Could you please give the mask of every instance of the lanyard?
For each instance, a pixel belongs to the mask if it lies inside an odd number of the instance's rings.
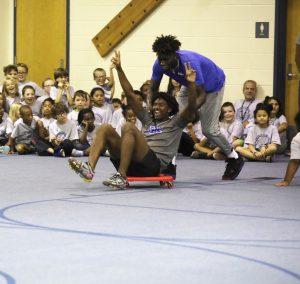
[[[254,100],[252,100],[248,106],[246,108],[244,112],[243,112],[245,100],[244,100],[242,104],[241,111],[241,117],[243,122],[244,120],[244,119],[250,107]]]

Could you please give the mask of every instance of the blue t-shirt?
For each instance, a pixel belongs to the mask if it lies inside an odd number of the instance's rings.
[[[152,80],[160,82],[164,74],[170,77],[185,86],[187,86],[187,82],[185,78],[185,70],[184,63],[190,62],[191,66],[196,72],[196,86],[203,85],[206,92],[209,93],[219,91],[223,87],[225,79],[225,75],[222,69],[217,66],[214,62],[207,58],[195,52],[184,50],[178,50],[177,52],[179,61],[179,65],[177,69],[173,71],[164,71],[160,65],[157,58],[153,66]]]

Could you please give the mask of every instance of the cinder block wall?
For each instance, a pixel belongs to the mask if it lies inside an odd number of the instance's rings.
[[[152,65],[155,59],[155,54],[150,50],[155,37],[161,34],[176,34],[182,43],[182,49],[189,49],[200,53],[212,59],[225,71],[227,78],[224,100],[234,101],[242,95],[242,83],[249,78],[257,81],[259,85],[259,97],[262,98],[266,95],[272,95],[273,83],[273,61],[275,0],[190,0],[186,1],[178,0],[166,0],[116,48],[121,50],[123,65],[130,80],[135,88],[139,88],[143,82],[151,77]],[[70,80],[75,89],[82,89],[89,91],[95,85],[91,74],[96,67],[101,67],[108,69],[112,53],[103,58],[99,55],[91,40],[130,0],[71,0],[70,7]],[[2,28],[0,32],[1,43],[0,48],[0,64],[1,68],[9,63],[13,62],[13,0],[0,0],[0,23]],[[270,39],[255,39],[255,25],[257,21],[270,22]],[[120,96],[121,88],[117,81],[116,96]],[[162,91],[166,88],[167,80],[163,80]],[[2,69],[0,75],[1,83],[3,79]]]
[[[242,85],[245,80],[250,79],[256,80],[259,86],[259,97],[262,98],[266,95],[272,95],[273,83],[273,61],[275,0],[190,0],[186,1],[178,0],[165,0],[156,10],[116,47],[121,51],[123,66],[134,88],[139,88],[143,82],[151,77],[152,65],[155,59],[155,55],[150,48],[157,35],[166,34],[175,34],[182,43],[182,49],[193,50],[214,60],[225,72],[227,77],[224,100],[233,101],[242,96]],[[72,0],[70,15],[70,77],[71,83],[76,89],[80,88],[89,91],[94,85],[92,73],[95,68],[100,67],[108,69],[112,53],[102,58],[90,40],[130,1],[126,0]],[[266,39],[255,39],[255,22],[270,22],[270,37]],[[121,90],[119,83],[117,81],[116,96],[120,96]],[[166,78],[161,86],[162,91],[166,88],[167,81]]]

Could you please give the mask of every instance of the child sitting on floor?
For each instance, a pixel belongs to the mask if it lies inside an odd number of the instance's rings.
[[[75,144],[76,149],[79,150],[83,151],[84,155],[88,156],[90,152],[90,147],[94,138],[96,135],[96,131],[97,129],[94,123],[95,119],[95,117],[93,111],[89,108],[87,109],[83,109],[79,111],[78,118],[78,128],[79,142]]]
[[[112,118],[112,112],[111,108],[105,101],[105,95],[103,89],[99,87],[96,87],[91,90],[90,96],[93,105],[92,110],[94,112],[95,118],[95,122],[96,126],[100,126],[102,124],[106,123],[110,123]]]
[[[55,156],[62,157],[74,155],[75,156],[83,156],[83,152],[73,149],[75,148],[74,143],[79,139],[76,124],[72,121],[67,118],[68,111],[68,107],[63,103],[58,103],[54,106],[53,110],[56,120],[50,124],[49,129],[49,139],[54,148],[55,152]]]
[[[250,130],[245,141],[245,147],[237,146],[236,151],[238,152],[244,157],[250,160],[262,161],[271,162],[273,154],[276,152],[278,145],[281,145],[279,134],[277,128],[269,123],[270,118],[271,106],[259,103],[254,111],[255,125]]]
[[[20,106],[20,118],[15,122],[13,131],[9,138],[8,146],[10,147],[10,152],[13,153],[17,152],[20,155],[32,153],[36,150],[41,151],[48,151],[53,154],[53,149],[50,148],[48,144],[44,149],[38,148],[37,150],[35,146],[37,144],[33,142],[33,140],[37,141],[40,138],[45,138],[45,130],[42,123],[37,116],[34,116],[30,107],[26,105]]]
[[[56,120],[54,119],[53,115],[53,113],[54,101],[50,98],[48,98],[43,101],[41,109],[42,115],[41,122],[42,120],[45,130],[46,128],[47,133],[46,140],[49,140],[49,125]]]
[[[105,101],[108,103],[111,103],[112,98],[113,100],[115,89],[115,83],[113,73],[113,66],[110,66],[110,75],[108,78],[106,75],[106,71],[102,68],[96,68],[93,73],[93,76],[95,81],[97,85],[96,87],[100,87],[104,92]]]
[[[142,124],[140,120],[138,120],[131,106],[126,105],[122,105],[122,112],[123,118],[120,119],[117,125],[116,130],[120,137],[122,136],[122,126],[127,122],[133,123],[137,128],[137,129],[141,130],[142,128]]]
[[[277,127],[279,134],[281,142],[281,144],[278,148],[276,153],[280,154],[284,154],[287,148],[287,131],[288,125],[287,120],[283,112],[281,103],[278,98],[266,96],[264,102],[266,104],[268,104],[272,106],[272,110],[270,116],[270,124],[271,124]]]
[[[88,98],[89,95],[84,91],[82,90],[77,90],[74,94],[73,101],[74,109],[69,113],[68,114],[68,119],[69,119],[77,123],[78,117],[79,112],[86,107],[86,105]]]
[[[9,112],[10,106],[14,103],[20,103],[21,99],[21,97],[18,91],[18,83],[16,80],[12,79],[8,79],[4,81],[3,86],[3,94],[5,95],[6,99],[6,112]]]
[[[24,105],[28,105],[31,109],[34,115],[39,116],[40,118],[41,107],[42,103],[36,99],[35,90],[31,85],[27,85],[23,87],[22,92],[22,99],[23,97],[21,104]]]
[[[243,142],[241,139],[243,135],[244,131],[244,127],[240,121],[236,119],[235,109],[233,104],[230,102],[226,102],[222,105],[220,114],[219,119],[220,132],[223,134],[226,139],[233,147],[234,148],[237,146],[241,146],[241,140],[243,144]],[[227,158],[222,153],[220,148],[214,148],[213,158],[217,160],[224,160]]]

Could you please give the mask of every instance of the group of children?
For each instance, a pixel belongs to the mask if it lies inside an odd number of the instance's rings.
[[[114,110],[121,107],[122,103],[119,99],[114,99],[114,82],[112,70],[110,72],[111,77],[107,77],[104,69],[98,67],[93,73],[96,84],[90,93],[80,90],[74,91],[74,89],[69,83],[67,71],[62,68],[58,68],[54,73],[54,80],[48,77],[43,81],[41,89],[36,83],[26,80],[28,69],[27,65],[23,63],[15,65],[9,65],[4,67],[5,82],[0,87],[0,152],[11,154],[15,153],[22,154],[34,153],[35,152],[39,155],[52,155],[60,157],[71,156],[81,156],[89,154],[89,148],[95,135],[97,127],[102,124],[111,122]],[[114,123],[119,127],[120,118]],[[127,109],[124,114],[130,113]]]
[[[126,122],[132,122],[139,130],[143,129],[141,122],[137,117],[131,106],[126,103],[126,97],[114,98],[114,86],[113,67],[110,67],[110,74],[108,78],[104,69],[100,68],[95,69],[93,74],[96,85],[89,93],[82,90],[75,91],[69,83],[67,71],[59,67],[54,73],[54,80],[47,78],[43,81],[41,89],[35,82],[25,80],[29,69],[23,62],[16,65],[9,65],[4,68],[5,81],[0,88],[0,152],[9,154],[16,153],[21,154],[36,153],[40,155],[51,155],[59,157],[72,156],[88,156],[93,140],[100,125],[107,123],[111,125],[121,137],[122,126]],[[271,162],[274,153],[285,153],[287,149],[287,143],[286,132],[288,124],[282,111],[280,101],[274,97],[266,97],[263,102],[256,99],[257,86],[255,81],[247,80],[243,86],[244,99],[238,100],[234,105],[230,102],[223,103],[220,112],[219,123],[220,131],[232,146],[244,159]],[[218,160],[226,158],[222,150],[202,133],[201,120],[196,116],[193,121],[187,124],[181,137],[178,152],[193,158],[209,158]],[[150,82],[146,81],[134,94],[143,108],[152,111],[149,104],[149,92]],[[167,93],[175,97],[180,93],[181,84],[170,78],[170,83]],[[289,162],[289,168],[293,167],[294,174],[298,167],[298,163]],[[286,181],[277,185],[288,185],[291,181],[291,176],[287,175]],[[295,154],[291,153],[291,159],[295,161]],[[102,155],[107,149],[103,149]]]
[[[243,156],[245,160],[251,160],[271,162],[275,153],[282,154],[286,153],[287,149],[287,130],[288,124],[286,118],[283,114],[280,102],[276,97],[267,97],[262,101],[256,99],[256,93],[257,89],[256,82],[252,80],[247,80],[244,84],[243,88],[244,98],[239,100],[233,104],[230,102],[224,102],[220,110],[219,123],[219,127],[222,134],[237,152]],[[226,158],[218,147],[211,141],[204,136],[201,131],[201,121],[197,121],[194,125],[189,125],[185,131],[188,135],[184,134],[182,142],[180,146],[179,151],[185,155],[189,155],[193,158],[210,158],[219,160]],[[190,143],[185,142],[190,140]]]

